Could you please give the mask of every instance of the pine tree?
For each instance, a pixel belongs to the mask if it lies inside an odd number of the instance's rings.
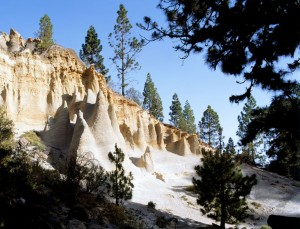
[[[229,136],[228,142],[225,148],[225,151],[226,153],[230,153],[234,155],[236,154],[235,145],[233,139],[230,137]]]
[[[253,116],[252,112],[256,109],[257,109],[256,101],[253,96],[250,96],[243,108],[242,111],[238,117],[238,123],[239,123],[238,127],[238,131],[236,132],[237,136],[241,139],[243,139],[246,135],[247,131],[247,127],[251,122],[253,118]],[[255,164],[255,159],[258,157],[257,148],[261,145],[262,141],[259,135],[257,135],[257,137],[252,141],[243,146],[242,145],[241,143],[238,144],[242,146],[242,154],[243,162],[251,164]]]
[[[200,122],[199,121],[200,137],[201,139],[212,147],[217,147],[222,148],[222,140],[223,142],[222,130],[223,130],[219,122],[219,117],[217,113],[212,109],[210,105],[209,105],[205,111],[204,110],[203,116]]]
[[[54,44],[53,35],[53,25],[52,25],[50,17],[46,14],[40,19],[39,25],[39,29],[36,33],[36,35],[41,41],[41,42],[38,46],[38,48],[42,51],[44,51]]]
[[[94,27],[91,25],[88,30],[85,38],[85,42],[86,43],[82,44],[82,48],[80,51],[79,55],[82,61],[86,63],[88,65],[94,64],[96,70],[101,74],[105,76],[106,76],[109,70],[105,67],[103,62],[104,60],[103,56],[100,54],[102,50],[102,46],[99,39]],[[109,81],[110,76],[107,76],[105,80]]]
[[[114,27],[114,33],[109,33],[109,44],[114,50],[114,57],[111,58],[116,67],[121,83],[122,95],[125,96],[125,89],[128,85],[127,74],[130,71],[134,70],[139,69],[139,64],[135,58],[138,53],[141,52],[144,42],[144,40],[139,41],[136,37],[130,37],[132,26],[130,22],[127,17],[127,11],[122,3],[119,8],[117,12],[118,16],[116,21],[117,23]]]
[[[201,206],[201,212],[218,221],[221,221],[220,228],[225,229],[225,223],[234,223],[244,219],[246,216],[247,204],[245,198],[251,191],[252,186],[256,184],[256,180],[255,175],[250,176],[243,176],[235,161],[234,160],[234,155],[226,153],[222,154],[220,150],[214,152],[208,151],[210,152],[203,151],[202,166],[196,166],[195,169],[197,174],[201,179],[192,178],[195,190],[198,195],[197,203]]]
[[[162,122],[163,122],[164,117],[163,114],[163,108],[161,99],[153,82],[151,78],[151,76],[148,72],[144,87],[143,96],[144,96],[143,105],[143,109],[147,110],[147,111],[157,119]]]
[[[190,105],[188,99],[185,103],[184,109],[183,112],[184,121],[183,126],[184,127],[183,130],[184,130],[190,134],[192,134],[196,133],[196,127],[194,114],[192,109]]]
[[[125,156],[121,149],[117,147],[117,143],[115,146],[115,152],[111,153],[110,151],[108,155],[110,161],[115,165],[115,169],[111,172],[109,174],[109,187],[111,196],[116,199],[116,205],[119,205],[120,200],[124,200],[131,199],[132,197],[132,190],[134,186],[132,182],[133,178],[131,171],[128,176],[125,175],[125,171],[122,165],[122,164],[124,160]]]
[[[183,125],[184,120],[183,113],[180,101],[179,100],[178,95],[175,93],[172,98],[172,103],[170,107],[170,113],[169,111],[170,118],[169,120],[172,125],[178,128],[181,128]]]

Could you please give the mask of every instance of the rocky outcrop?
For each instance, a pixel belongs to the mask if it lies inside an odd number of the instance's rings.
[[[72,50],[63,48],[55,44],[43,53],[38,53],[36,46],[41,40],[29,38],[25,41],[15,30],[11,30],[10,35],[0,33],[0,103],[6,110],[9,117],[14,120],[17,126],[21,124],[33,125],[43,127],[47,124],[41,135],[47,145],[56,149],[68,152],[67,158],[90,151],[94,158],[100,161],[107,160],[107,152],[114,150],[115,143],[125,151],[130,150],[144,152],[149,146],[154,150],[166,150],[179,155],[200,154],[203,144],[199,142],[196,135],[189,135],[169,125],[165,125],[157,120],[135,103],[114,92],[106,85],[105,78],[95,70],[93,65],[87,68]],[[152,170],[151,160],[151,154],[146,152],[142,157],[143,163],[148,164],[147,170]],[[128,156],[126,160],[129,164]]]
[[[147,172],[153,173],[154,171],[154,166],[151,153],[149,147],[147,147],[144,154],[135,162],[135,165],[141,168],[145,168]]]

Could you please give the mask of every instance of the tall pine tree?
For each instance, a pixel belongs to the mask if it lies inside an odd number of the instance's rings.
[[[201,139],[212,147],[218,147],[222,146],[222,138],[223,140],[222,132],[222,128],[219,122],[219,117],[217,113],[212,109],[210,104],[204,112],[200,122],[199,121],[200,137]]]
[[[258,108],[256,104],[256,99],[252,96],[251,95],[243,107],[242,111],[238,117],[238,121],[239,125],[238,126],[238,131],[236,132],[237,136],[241,139],[242,139],[246,136],[247,130],[248,125],[250,124],[253,118],[253,111]],[[241,143],[238,144],[242,146],[241,151],[242,149],[242,154],[243,162],[251,164],[255,164],[255,159],[257,159],[258,155],[258,147],[262,144],[262,140],[258,134],[255,139],[252,141],[243,146]]]
[[[131,32],[132,26],[127,16],[127,11],[122,3],[120,5],[119,9],[117,12],[118,16],[116,21],[117,23],[114,27],[114,32],[109,34],[109,44],[114,50],[114,56],[111,58],[116,67],[121,83],[122,95],[125,96],[125,89],[128,85],[128,81],[127,76],[128,72],[139,68],[139,63],[135,60],[136,56],[142,49],[145,40],[139,40],[135,37],[131,37]]]
[[[42,51],[44,51],[54,44],[53,35],[53,25],[52,25],[50,17],[46,14],[40,19],[39,25],[39,29],[36,33],[36,35],[41,41],[41,42],[38,46],[38,48]]]
[[[161,99],[153,82],[151,78],[151,77],[150,73],[148,73],[144,87],[143,96],[144,96],[143,105],[143,109],[147,110],[147,111],[157,119],[162,122],[163,122],[164,117],[163,112],[163,108]]]
[[[229,136],[228,142],[225,148],[225,151],[226,153],[230,153],[234,155],[236,154],[235,145],[233,139],[230,137]]]
[[[172,125],[178,128],[181,128],[183,125],[184,119],[183,114],[182,107],[177,94],[175,93],[172,98],[172,103],[170,107],[170,111],[169,114],[170,118],[169,120]]]
[[[115,165],[115,169],[109,173],[109,190],[112,197],[115,198],[116,204],[117,205],[119,205],[121,199],[122,200],[127,200],[132,198],[132,190],[134,186],[132,182],[133,178],[131,171],[128,176],[125,175],[125,171],[122,165],[122,164],[124,160],[125,156],[121,149],[117,147],[117,143],[115,146],[115,150],[113,153],[109,152],[108,156],[110,161]]]
[[[227,153],[223,153],[219,150],[214,152],[208,151],[203,151],[202,166],[196,166],[195,169],[197,174],[201,179],[192,178],[195,190],[198,195],[197,203],[201,206],[201,212],[218,221],[220,221],[220,228],[225,229],[225,223],[234,223],[243,220],[246,216],[247,205],[245,197],[250,193],[252,186],[256,184],[256,180],[255,175],[250,176],[243,176],[237,164],[234,159],[234,155]]]
[[[91,25],[88,30],[85,38],[85,42],[86,43],[82,44],[82,48],[80,51],[79,55],[82,61],[86,63],[88,65],[94,64],[96,70],[100,73],[105,76],[107,81],[109,81],[110,77],[106,76],[108,72],[109,71],[104,65],[104,59],[102,55],[100,54],[102,50],[102,46],[99,39],[94,27]]]
[[[190,134],[192,134],[196,133],[196,127],[194,114],[192,109],[188,100],[186,100],[184,107],[183,113],[184,121],[183,126],[183,130],[184,130]]]

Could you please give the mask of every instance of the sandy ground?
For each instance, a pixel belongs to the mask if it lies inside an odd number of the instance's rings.
[[[195,155],[181,156],[168,152],[164,151],[151,150],[153,160],[155,169],[155,173],[148,173],[143,169],[133,169],[134,177],[134,185],[133,198],[127,205],[131,208],[141,211],[144,219],[151,223],[155,222],[157,216],[164,214],[170,217],[174,217],[178,219],[179,223],[177,228],[198,228],[200,225],[216,223],[212,220],[202,215],[196,202],[196,196],[190,192],[186,191],[186,187],[192,185],[192,177],[195,176],[194,166],[200,164],[200,157]],[[246,165],[242,165],[242,169],[243,173],[249,175],[255,173],[257,176],[258,184],[253,188],[251,194],[247,197],[251,216],[247,219],[245,223],[241,223],[237,228],[260,228],[261,225],[267,224],[267,217],[271,214],[276,214],[300,217],[300,183],[263,170]],[[149,201],[153,201],[156,205],[157,212],[151,212],[145,206]],[[140,153],[132,152],[130,156],[138,157]],[[156,228],[154,224],[152,228]],[[228,225],[232,227],[235,225]]]

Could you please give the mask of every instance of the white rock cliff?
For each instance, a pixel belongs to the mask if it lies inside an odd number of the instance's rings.
[[[161,123],[136,104],[112,91],[105,83],[105,78],[95,70],[93,66],[87,68],[72,50],[54,45],[41,55],[35,47],[40,41],[36,39],[29,39],[25,41],[13,28],[8,35],[4,33],[0,34],[0,105],[6,109],[8,116],[15,122],[17,127],[22,125],[37,126],[46,126],[41,133],[42,138],[47,146],[65,152],[66,158],[89,152],[104,166],[109,167],[107,153],[114,150],[115,143],[125,151],[133,151],[146,152],[141,158],[140,164],[152,173],[154,167],[148,147],[155,149],[168,151],[183,156],[189,154],[200,154],[202,148],[208,146],[199,142],[196,135],[190,135],[169,125]],[[130,164],[129,156],[126,156],[126,163]]]

